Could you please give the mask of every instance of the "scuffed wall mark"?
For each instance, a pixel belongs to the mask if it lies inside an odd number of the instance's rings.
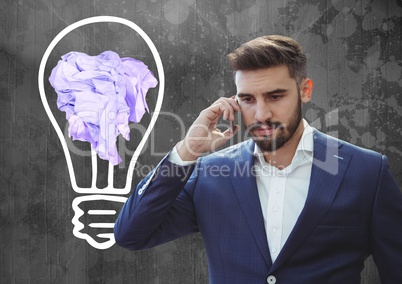
[[[402,54],[395,49],[400,48],[396,42],[397,39],[400,39],[401,34],[402,18],[389,18],[383,20],[381,26],[368,30],[363,28],[363,21],[365,17],[356,15],[355,17],[358,24],[354,33],[347,37],[341,38],[347,47],[347,54],[346,58],[349,68],[356,73],[360,71],[360,70],[365,64],[364,60],[368,57],[370,48],[378,42],[380,45],[380,64],[384,64],[389,61],[400,61]]]

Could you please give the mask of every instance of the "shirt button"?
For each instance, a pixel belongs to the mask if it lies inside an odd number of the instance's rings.
[[[272,253],[276,253],[277,249],[276,248],[272,248],[271,251]]]
[[[277,229],[279,228],[275,227],[273,228],[273,232],[277,233],[276,232],[279,230]]]
[[[273,209],[276,213],[279,209],[278,207],[274,207]]]
[[[276,282],[276,277],[272,275],[270,275],[269,277],[268,275],[267,282],[269,284],[275,284]]]

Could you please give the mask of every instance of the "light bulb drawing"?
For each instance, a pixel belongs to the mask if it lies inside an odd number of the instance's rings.
[[[115,242],[113,232],[114,223],[108,222],[94,222],[87,225],[92,228],[108,229],[112,232],[98,234],[97,237],[105,241],[99,242],[89,234],[83,232],[85,225],[80,221],[80,217],[85,215],[90,217],[95,215],[98,219],[104,216],[113,216],[117,214],[116,210],[111,210],[103,208],[88,210],[80,208],[80,205],[97,200],[104,202],[115,202],[123,204],[128,198],[123,195],[127,195],[131,190],[134,168],[145,144],[153,129],[161,109],[163,99],[165,82],[164,71],[161,59],[155,46],[147,34],[136,24],[126,19],[112,16],[97,16],[84,19],[74,23],[63,29],[51,42],[45,52],[40,63],[38,75],[38,84],[41,100],[47,115],[59,138],[66,160],[72,188],[76,193],[85,195],[76,197],[71,204],[75,214],[72,220],[74,226],[73,231],[74,236],[81,239],[85,239],[91,246],[97,249],[107,249],[114,245]],[[114,188],[114,166],[109,162],[108,169],[107,186],[101,189],[97,187],[96,183],[98,175],[97,170],[97,153],[91,148],[92,176],[91,186],[84,188],[77,185],[73,164],[67,141],[63,133],[52,112],[46,96],[44,84],[44,76],[46,64],[52,51],[62,38],[72,31],[83,26],[96,23],[116,23],[128,26],[141,36],[151,51],[156,64],[159,79],[158,86],[158,96],[156,102],[155,108],[151,116],[150,122],[129,163],[126,180],[124,188]]]

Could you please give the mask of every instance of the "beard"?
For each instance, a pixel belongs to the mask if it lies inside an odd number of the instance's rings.
[[[272,152],[277,150],[283,146],[292,138],[298,127],[302,119],[302,108],[301,99],[298,95],[298,103],[292,115],[287,124],[277,121],[266,121],[263,123],[257,123],[249,125],[249,130],[255,143],[258,145],[262,152]],[[253,135],[253,130],[265,124],[269,127],[274,127],[275,129],[273,134],[268,136],[259,136]]]

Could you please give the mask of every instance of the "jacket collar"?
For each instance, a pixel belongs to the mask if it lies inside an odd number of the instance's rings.
[[[255,176],[253,169],[254,165],[254,143],[251,139],[241,144],[240,153],[241,153],[237,159],[230,159],[228,163],[232,163],[231,167],[239,170],[240,172],[236,171],[236,174],[232,175],[231,179],[233,187],[239,202],[242,212],[243,213],[256,242],[268,267],[272,267],[272,261],[269,252],[265,230],[263,216],[260,203]]]

